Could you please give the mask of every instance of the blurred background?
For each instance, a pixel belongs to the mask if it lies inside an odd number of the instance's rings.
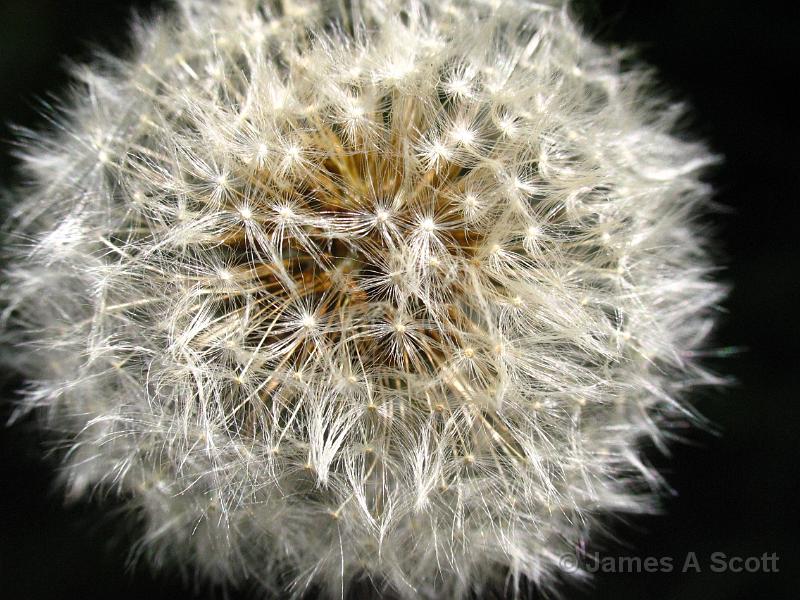
[[[642,58],[658,69],[663,87],[692,106],[691,128],[725,156],[725,163],[708,175],[724,210],[712,217],[722,242],[723,278],[733,286],[713,342],[727,357],[714,360],[717,370],[738,380],[731,389],[698,395],[697,406],[715,425],[716,433],[696,431],[668,457],[650,454],[676,493],[665,501],[665,515],[630,519],[626,526],[615,526],[620,540],[602,550],[603,556],[670,557],[676,566],[672,573],[601,573],[586,589],[565,591],[568,598],[628,599],[777,599],[798,597],[800,544],[797,506],[800,410],[800,329],[798,325],[800,145],[797,92],[791,92],[800,74],[800,9],[771,2],[758,3],[717,0],[624,1],[584,0],[574,3],[588,30],[605,43],[637,47]],[[11,599],[135,598],[166,599],[221,597],[202,587],[196,591],[171,574],[153,574],[145,565],[129,568],[126,557],[136,526],[122,526],[113,502],[67,505],[52,483],[55,464],[41,460],[42,442],[28,422],[0,430],[0,596]],[[0,189],[15,185],[12,124],[45,128],[41,103],[66,89],[66,60],[87,60],[95,46],[126,52],[130,10],[151,11],[168,3],[149,0],[0,0]],[[745,557],[777,553],[779,573],[712,573],[708,567],[713,552]],[[17,381],[5,373],[0,418],[5,423]],[[696,553],[702,572],[681,573],[680,567],[690,551]]]

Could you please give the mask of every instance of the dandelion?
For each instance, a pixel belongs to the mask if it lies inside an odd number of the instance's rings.
[[[495,585],[554,587],[563,573],[558,557],[580,548],[604,514],[653,510],[660,490],[659,478],[640,456],[642,439],[667,440],[671,423],[694,416],[684,399],[687,388],[717,381],[696,362],[723,291],[712,279],[703,231],[696,221],[711,193],[698,172],[716,159],[705,148],[674,133],[680,110],[652,94],[644,71],[585,37],[562,2],[414,0],[333,1],[179,0],[171,14],[136,27],[136,48],[129,60],[106,56],[76,72],[79,83],[53,134],[28,136],[23,167],[31,183],[18,190],[9,220],[16,243],[2,290],[6,335],[18,344],[9,359],[28,379],[20,411],[35,410],[62,440],[64,484],[75,498],[101,490],[118,494],[145,524],[139,548],[157,565],[173,559],[214,582],[300,596],[313,585],[337,598],[362,579],[390,597],[460,598]]]

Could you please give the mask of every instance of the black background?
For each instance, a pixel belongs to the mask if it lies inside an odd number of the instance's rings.
[[[734,286],[714,340],[717,347],[741,349],[715,364],[718,370],[738,379],[732,388],[698,398],[701,411],[715,423],[719,433],[694,432],[688,445],[676,446],[668,459],[652,456],[678,494],[668,499],[664,516],[633,519],[627,527],[617,527],[623,543],[606,549],[604,555],[671,557],[676,567],[672,573],[602,574],[585,590],[566,589],[568,598],[735,599],[798,597],[798,517],[795,494],[800,394],[798,346],[798,199],[800,165],[797,92],[800,20],[797,8],[769,3],[691,0],[609,2],[588,0],[577,5],[589,30],[608,43],[637,46],[642,57],[657,68],[665,88],[690,102],[693,109],[692,130],[705,137],[727,160],[710,175],[726,212],[715,215],[726,267],[722,277]],[[52,483],[54,465],[41,461],[37,436],[25,422],[0,431],[0,595],[9,599],[164,598],[214,597],[208,588],[192,593],[176,576],[125,567],[130,535],[122,535],[111,503],[67,505]],[[42,125],[37,100],[66,86],[65,58],[88,59],[92,45],[125,51],[130,7],[147,10],[161,3],[151,1],[75,0],[0,0],[0,187],[15,183],[9,124]],[[708,569],[711,552],[744,557],[776,552],[780,573],[714,574]],[[681,574],[680,567],[688,552],[695,552],[704,571]],[[6,376],[7,398],[18,383]],[[8,413],[8,402],[2,403],[0,418]]]

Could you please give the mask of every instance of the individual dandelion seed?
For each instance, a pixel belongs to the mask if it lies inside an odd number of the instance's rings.
[[[671,423],[694,416],[683,398],[688,387],[717,381],[696,362],[723,289],[711,280],[703,229],[695,222],[710,193],[697,172],[715,160],[705,147],[674,134],[679,108],[651,95],[644,71],[583,36],[562,2],[384,0],[341,2],[179,0],[170,16],[136,26],[137,48],[129,60],[107,56],[76,72],[79,84],[55,134],[30,136],[23,165],[32,183],[18,190],[11,218],[16,244],[2,291],[7,335],[19,343],[10,359],[29,380],[21,410],[38,410],[65,446],[63,474],[69,495],[83,496],[98,488],[117,492],[145,524],[140,546],[157,566],[174,559],[212,581],[300,597],[311,585],[338,597],[361,579],[388,597],[460,598],[508,580],[514,589],[528,582],[551,591],[562,574],[559,556],[577,551],[605,513],[652,510],[661,484],[638,450],[642,438],[665,441]]]

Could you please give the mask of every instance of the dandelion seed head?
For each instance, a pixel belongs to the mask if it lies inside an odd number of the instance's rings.
[[[236,586],[252,581],[299,596],[312,585],[337,598],[354,582],[367,577],[387,597],[463,598],[507,581],[553,590],[563,574],[558,558],[582,546],[605,513],[651,511],[659,494],[658,476],[639,457],[642,439],[664,440],[671,424],[691,414],[685,390],[718,380],[695,361],[724,292],[715,281],[699,219],[711,192],[699,173],[715,160],[707,148],[674,130],[678,112],[653,94],[646,71],[585,37],[562,2],[386,0],[360,3],[240,0],[179,0],[171,14],[136,29],[136,50],[128,60],[106,57],[77,73],[81,87],[55,134],[35,140],[24,160],[31,184],[20,189],[9,219],[18,240],[0,293],[6,334],[20,344],[10,360],[30,381],[21,409],[40,411],[62,438],[67,492],[76,497],[107,489],[120,495],[145,523],[141,543],[159,565],[170,558],[214,581]]]

